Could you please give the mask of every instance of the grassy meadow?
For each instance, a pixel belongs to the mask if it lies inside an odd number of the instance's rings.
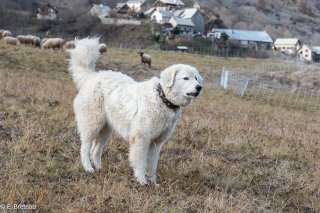
[[[203,93],[192,105],[184,108],[181,119],[171,138],[161,151],[158,169],[158,180],[160,188],[139,186],[133,177],[127,160],[128,144],[116,135],[108,145],[103,155],[103,169],[93,174],[85,173],[80,162],[80,141],[76,131],[72,103],[77,91],[67,72],[68,54],[63,51],[46,51],[25,46],[16,47],[6,45],[0,42],[0,213],[5,211],[1,205],[12,204],[36,205],[36,212],[260,212],[320,212],[320,112],[267,104],[253,99],[242,99],[222,90],[218,86],[220,72],[223,66],[238,68],[255,66],[263,62],[255,59],[218,58],[170,52],[144,51],[153,56],[153,63],[150,69],[141,65],[138,50],[120,49],[109,49],[106,55],[102,55],[97,66],[101,69],[121,70],[139,81],[156,75],[167,66],[177,63],[185,63],[198,67],[205,80]]]

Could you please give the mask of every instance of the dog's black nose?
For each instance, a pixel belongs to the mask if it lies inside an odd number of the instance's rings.
[[[195,87],[198,92],[200,92],[202,88],[202,86],[200,85],[198,85]]]

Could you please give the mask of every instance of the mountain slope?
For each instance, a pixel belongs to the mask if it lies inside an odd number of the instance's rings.
[[[266,1],[252,0],[239,1],[235,0],[221,0],[213,1],[205,0],[200,2],[201,7],[206,9],[203,10],[207,15],[207,17],[214,15],[219,15],[225,26],[229,28],[240,29],[265,30],[273,37],[273,39],[281,37],[299,37],[303,42],[315,45],[320,45],[320,2],[317,0],[302,1],[304,0],[270,0]]]

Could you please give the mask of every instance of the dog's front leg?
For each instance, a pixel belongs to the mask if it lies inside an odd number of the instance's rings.
[[[150,143],[149,141],[139,137],[137,137],[130,140],[129,159],[130,164],[134,171],[134,175],[137,179],[138,182],[142,185],[147,185],[146,174],[147,161],[148,151]]]
[[[152,142],[149,147],[148,156],[148,165],[149,169],[150,177],[151,182],[157,186],[159,186],[157,183],[156,178],[157,168],[158,160],[161,148],[164,143],[165,142],[160,143]]]

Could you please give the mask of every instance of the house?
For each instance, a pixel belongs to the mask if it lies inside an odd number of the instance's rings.
[[[174,14],[179,17],[182,18],[187,19],[191,19],[191,20],[194,24],[195,25],[194,30],[195,33],[199,33],[203,35],[205,30],[205,21],[204,17],[201,12],[198,8],[185,8],[187,9],[179,10],[175,11]]]
[[[312,47],[308,45],[303,44],[301,48],[298,52],[300,56],[300,60],[301,59],[308,62],[320,63],[320,46],[316,46]]]
[[[150,8],[144,12],[144,15],[147,17],[151,17],[154,12],[158,10],[157,9],[156,7],[152,7]],[[164,8],[163,10],[165,10]]]
[[[130,0],[126,2],[126,3],[130,9],[138,13],[139,12],[143,11],[146,7],[146,1],[144,0]]]
[[[192,36],[194,32],[194,28],[195,26],[191,20],[192,19],[187,19],[176,17],[172,17],[169,22],[172,26],[174,28],[176,28],[176,26],[179,30],[179,35],[185,36],[188,35]]]
[[[302,48],[302,42],[297,38],[278,38],[274,43],[274,49],[281,51],[283,53],[289,54],[290,55],[294,54],[299,50]]]
[[[313,61],[312,58],[313,60],[312,55],[312,51],[313,51],[311,47],[308,45],[303,44],[301,49],[299,51],[300,58],[306,61],[311,62]]]
[[[56,20],[57,18],[58,11],[51,5],[51,4],[47,3],[45,4],[39,8],[38,9],[37,15],[37,19],[48,20]]]
[[[155,10],[152,14],[150,19],[157,22],[157,23],[161,24],[165,24],[169,23],[169,20],[175,15],[171,12],[166,10],[158,9],[160,10]]]
[[[228,40],[232,40],[232,41],[236,42],[243,47],[248,47],[246,48],[252,47],[256,49],[262,49],[263,47],[267,49],[272,46],[273,41],[272,39],[266,31],[255,31],[243,30],[225,29],[215,28],[211,31],[213,32],[207,35],[211,36],[213,41],[216,39],[220,39],[221,38],[221,34],[224,33],[228,35]]]
[[[185,4],[180,0],[158,0],[151,6],[156,7],[164,7],[168,9],[169,10],[180,8],[184,7]]]
[[[126,3],[117,3],[116,7],[115,8],[116,12],[120,14],[128,14],[128,12],[130,8]]]
[[[312,56],[313,60],[312,61],[316,63],[320,63],[320,46],[316,46],[312,47]]]
[[[106,6],[102,4],[93,4],[93,5],[89,12],[92,16],[96,16],[100,18],[100,17],[104,18],[109,17],[111,11],[110,7]]]

